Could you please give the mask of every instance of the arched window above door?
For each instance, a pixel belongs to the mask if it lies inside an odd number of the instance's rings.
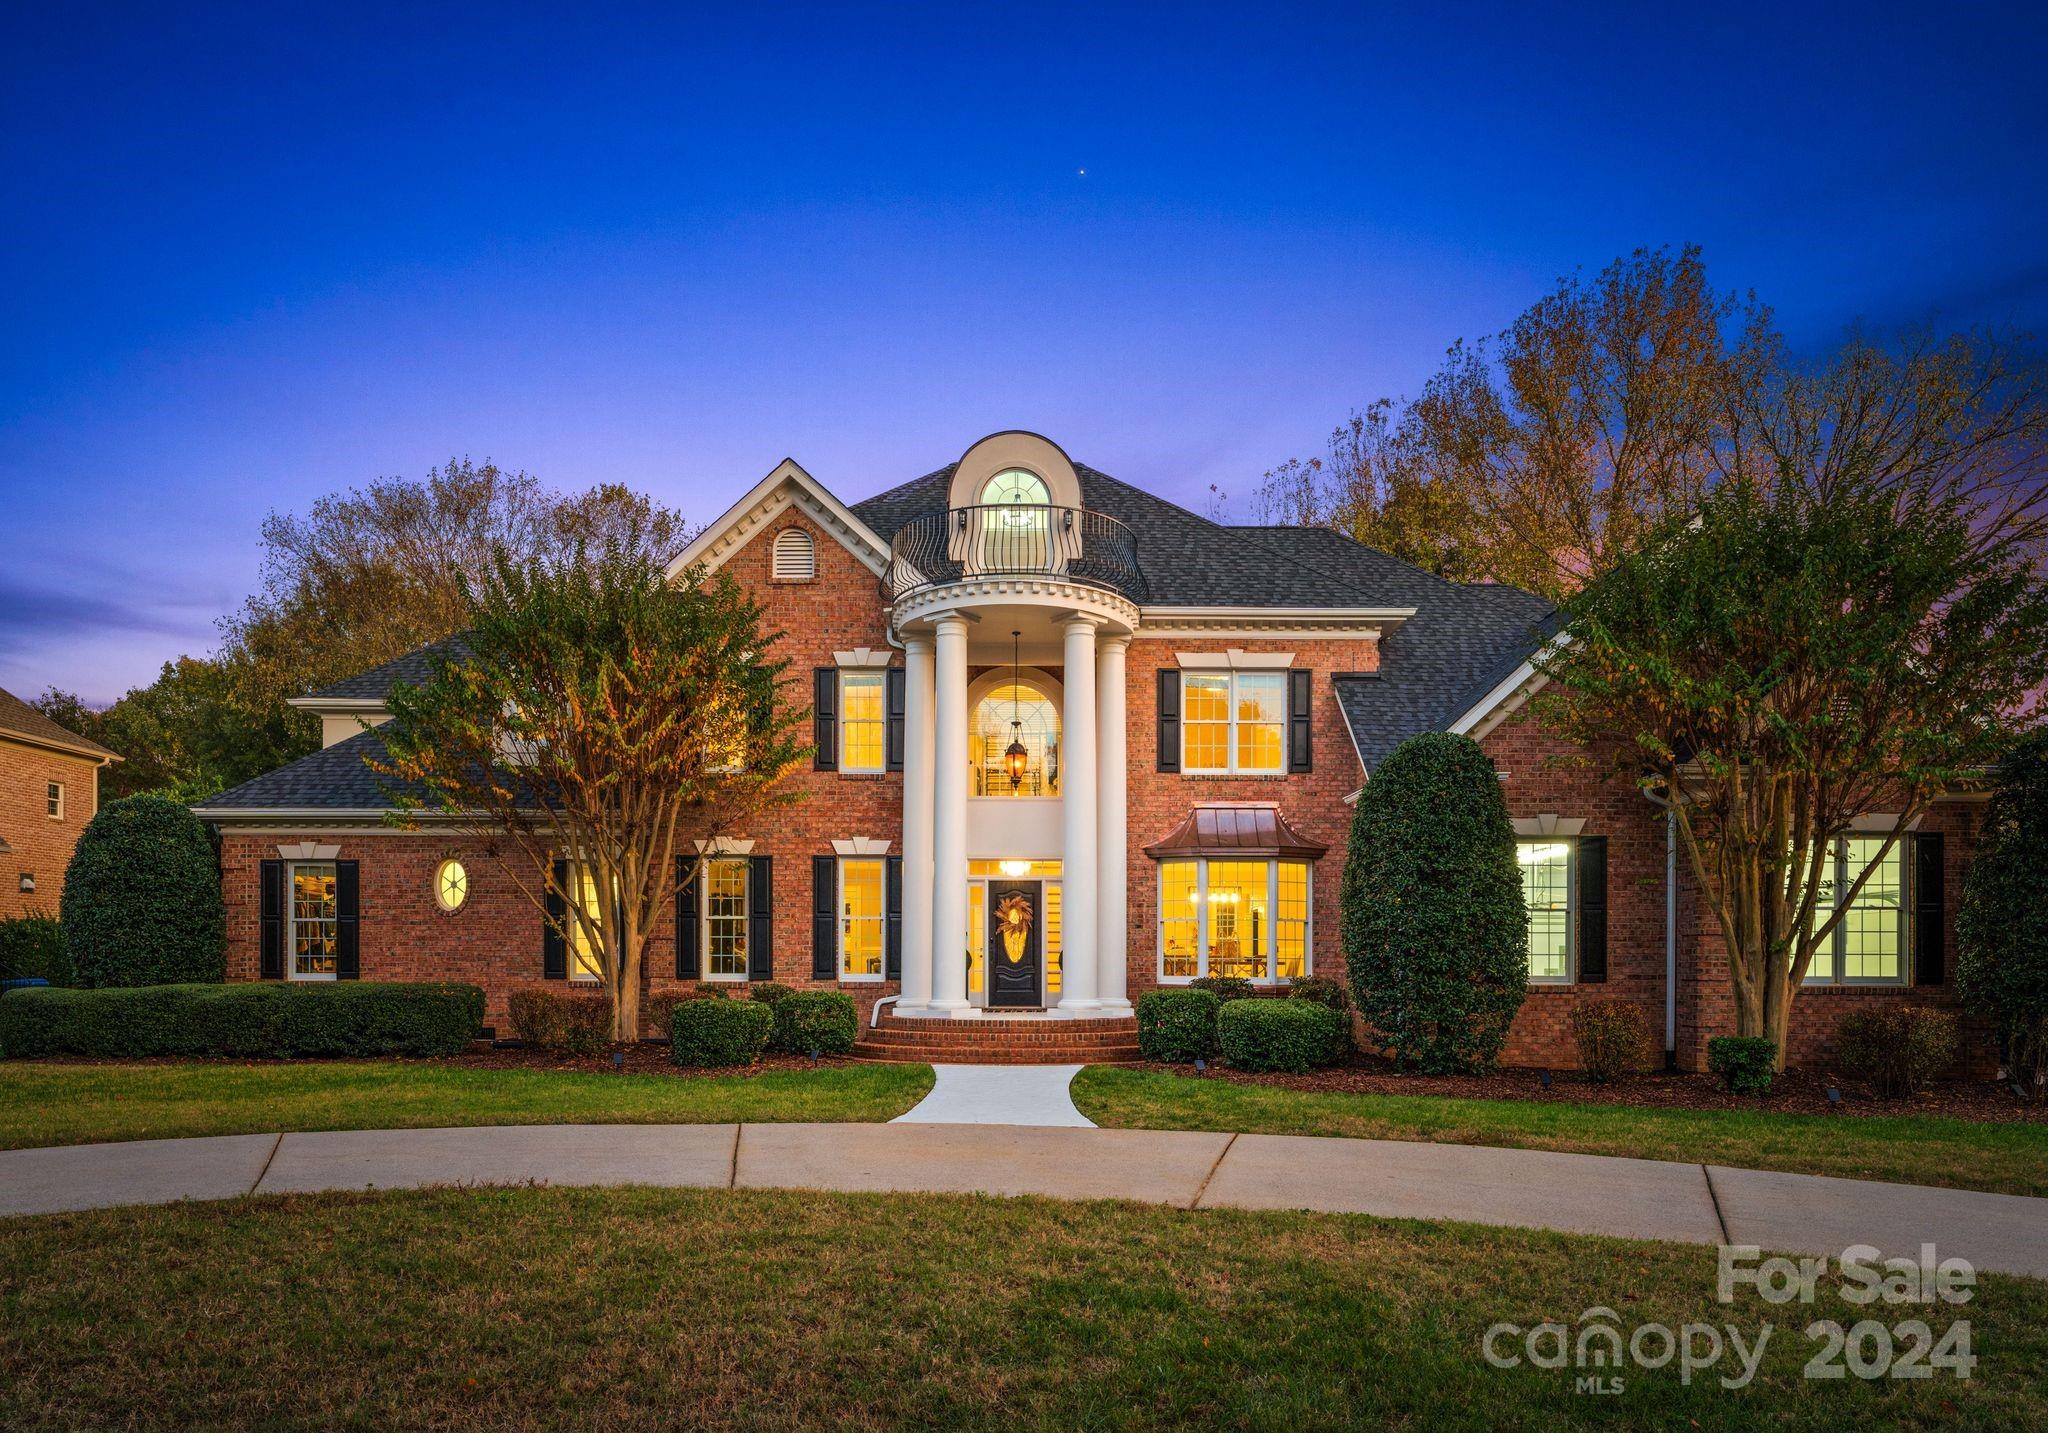
[[[1060,718],[1057,700],[1028,675],[1015,679],[1006,677],[981,695],[973,710],[969,744],[975,797],[1050,797],[1059,795]],[[1013,738],[1023,745],[1027,754],[1022,780],[1012,785],[1004,757]]]

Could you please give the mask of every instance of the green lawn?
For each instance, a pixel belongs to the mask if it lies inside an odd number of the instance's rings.
[[[126,1064],[76,1064],[0,1062],[0,1148],[254,1132],[541,1123],[674,1123],[884,1121],[912,1107],[932,1086],[929,1066],[843,1065],[733,1076],[675,1077],[470,1068],[430,1061]]]
[[[1812,1308],[1715,1303],[1713,1250],[1344,1216],[1176,1210],[1127,1204],[783,1192],[523,1189],[297,1197],[57,1216],[0,1222],[0,1426],[590,1426],[1127,1427],[1189,1424],[1294,1429],[1366,1425],[1532,1427],[1579,1421],[1656,1426],[2041,1426],[2048,1421],[2048,1282],[1987,1278],[1966,1308],[1902,1309],[1886,1319],[1971,1320],[1977,1366],[1970,1380],[1806,1382],[1807,1320],[1871,1316],[1840,1302],[1830,1283]],[[1493,1369],[1480,1346],[1494,1321],[1574,1323],[1595,1304],[1615,1309],[1624,1333],[1643,1323],[1776,1326],[1755,1383],[1729,1392],[1710,1374],[1628,1368],[1620,1396],[1575,1394],[1570,1369]]]
[[[1081,1111],[1103,1126],[1340,1136],[1558,1150],[1828,1175],[2041,1196],[2048,1195],[2048,1125],[1982,1122],[1915,1116],[1888,1118],[1631,1108],[1626,1106],[1306,1092],[1155,1072],[1091,1067],[1078,1076],[1072,1092]]]

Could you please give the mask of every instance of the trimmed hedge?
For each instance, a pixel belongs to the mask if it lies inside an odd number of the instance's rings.
[[[1843,1016],[1836,1026],[1836,1040],[1843,1068],[1852,1076],[1867,1081],[1881,1098],[1902,1099],[1920,1092],[1954,1066],[1957,1057],[1959,1023],[1954,1013],[1909,1005],[1855,1011]]]
[[[613,1017],[612,1002],[609,994],[577,992],[528,986],[511,992],[508,1002],[510,1025],[514,1035],[531,1047],[577,1056],[601,1054],[611,1043]]]
[[[1294,978],[1290,983],[1288,993],[1291,998],[1311,1000],[1340,1012],[1348,1012],[1351,1005],[1349,994],[1343,983],[1326,977],[1303,976]]]
[[[1258,991],[1249,978],[1228,976],[1204,976],[1191,981],[1188,988],[1211,992],[1222,1002],[1227,1003],[1242,1000],[1258,998]]]
[[[0,921],[0,980],[41,978],[53,986],[74,986],[77,982],[74,966],[58,919],[45,915],[28,915]]]
[[[485,996],[478,987],[463,984],[336,982],[313,984],[188,984],[105,990],[21,989],[0,996],[0,1056],[76,1055],[105,1058],[217,1056],[251,1058],[374,1056],[442,1056],[460,1053],[481,1031]]]
[[[796,993],[792,987],[772,981],[764,981],[751,984],[748,989],[748,998],[761,1003],[772,1005],[790,995]]]
[[[1213,1057],[1217,1050],[1217,1024],[1222,1001],[1210,990],[1190,989],[1157,989],[1141,994],[1136,1007],[1140,1050],[1145,1059],[1167,1063],[1186,1063]]]
[[[1216,1031],[1221,1051],[1233,1068],[1249,1072],[1302,1073],[1333,1062],[1348,1033],[1344,1016],[1315,1000],[1291,998],[1276,1000],[1233,1001],[1220,1007]]]
[[[1722,1076],[1731,1092],[1746,1094],[1762,1094],[1769,1091],[1775,1076],[1777,1047],[1775,1042],[1765,1037],[1716,1036],[1710,1039],[1707,1048],[1709,1068]]]
[[[843,1056],[852,1053],[859,1027],[856,1005],[849,994],[833,991],[786,992],[780,997],[765,1003],[774,1011],[770,1047],[782,1053],[803,1056],[815,1051],[821,1055]]]
[[[1998,784],[1984,812],[1979,838],[1967,868],[1956,919],[1955,989],[1968,1011],[1991,1026],[1999,1045],[1999,1057],[2014,1085],[2035,1101],[2048,1096],[2048,903],[2041,899],[2041,854],[2048,846],[2048,733],[2037,733],[2017,746],[2000,764]]]
[[[66,873],[59,914],[80,984],[100,989],[225,980],[225,916],[218,859],[208,830],[186,808],[158,795],[137,795],[112,802],[102,808],[81,833]]]
[[[743,1000],[700,998],[677,1003],[670,1016],[671,1059],[679,1065],[697,1067],[743,1066],[754,1063],[766,1045],[776,1018],[769,1004]]]

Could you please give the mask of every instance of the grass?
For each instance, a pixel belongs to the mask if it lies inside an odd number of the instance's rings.
[[[0,1148],[255,1132],[546,1123],[679,1123],[885,1121],[908,1109],[932,1088],[929,1066],[840,1065],[732,1076],[673,1077],[465,1068],[430,1061],[275,1063],[0,1063]]]
[[[1813,1307],[1715,1302],[1715,1253],[1707,1249],[1337,1216],[938,1196],[531,1189],[306,1196],[44,1217],[0,1223],[0,1427],[421,1425],[1131,1427],[1191,1424],[1300,1429],[1388,1424],[1491,1428],[1588,1422],[1719,1427],[1893,1425],[2039,1427],[2048,1421],[2048,1282],[1986,1277],[1968,1307],[1893,1309],[1885,1320],[1969,1318],[1978,1365],[1970,1380],[1807,1382],[1807,1320],[1872,1317],[1840,1302],[1829,1283]],[[1629,1367],[1619,1396],[1575,1394],[1571,1369],[1492,1368],[1480,1343],[1494,1321],[1574,1323],[1595,1304],[1615,1309],[1624,1332],[1644,1323],[1776,1326],[1755,1383],[1731,1392],[1709,1375]]]
[[[1730,1111],[1638,1109],[1628,1106],[1315,1092],[1093,1066],[1078,1076],[1072,1091],[1081,1111],[1103,1126],[1313,1135],[1455,1143],[1617,1155],[2041,1196],[2048,1195],[2048,1124],[1978,1122],[1934,1117],[1849,1117]]]

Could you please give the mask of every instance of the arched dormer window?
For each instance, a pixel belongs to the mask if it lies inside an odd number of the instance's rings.
[[[812,535],[801,527],[789,527],[778,533],[773,541],[771,575],[773,580],[783,582],[804,582],[814,580],[816,573],[815,549]]]
[[[1010,468],[994,475],[984,484],[979,501],[984,505],[1017,505],[1046,506],[1050,504],[1049,490],[1044,480],[1036,474],[1021,468]]]

